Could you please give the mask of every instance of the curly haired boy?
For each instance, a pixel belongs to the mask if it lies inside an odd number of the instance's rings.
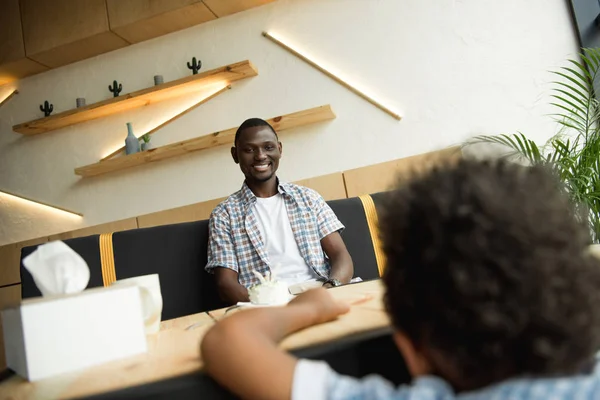
[[[218,323],[205,337],[202,347],[207,372],[231,391],[246,399],[381,399],[440,400],[600,399],[600,376],[582,372],[600,348],[600,262],[588,252],[589,230],[575,215],[572,206],[554,177],[543,167],[527,167],[501,162],[463,160],[424,174],[390,192],[380,219],[380,231],[387,260],[383,281],[386,288],[384,302],[394,328],[394,339],[413,377],[412,384],[395,387],[378,376],[356,379],[339,375],[323,362],[298,360],[276,347],[286,335],[314,324],[329,321],[348,311],[349,306],[334,301],[326,290],[313,290],[299,296],[285,307],[241,312]]]

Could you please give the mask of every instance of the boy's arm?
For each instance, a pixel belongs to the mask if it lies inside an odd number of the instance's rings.
[[[286,307],[266,308],[244,311],[231,316],[218,323],[207,333],[202,342],[201,349],[206,371],[222,385],[240,397],[247,399],[290,399],[294,373],[297,359],[277,347],[278,342],[291,333],[313,325],[333,320],[349,310],[349,305],[335,301],[325,289],[316,289],[304,293],[293,300]]]

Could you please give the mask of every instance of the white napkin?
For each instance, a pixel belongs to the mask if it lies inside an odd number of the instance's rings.
[[[43,296],[77,293],[82,291],[87,287],[90,276],[89,268],[84,259],[67,245],[61,241],[55,241],[41,245],[31,254],[23,259],[23,264],[33,277],[35,283]]]

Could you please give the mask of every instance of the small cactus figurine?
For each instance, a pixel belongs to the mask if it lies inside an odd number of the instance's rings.
[[[122,91],[122,84],[118,84],[116,80],[115,81],[114,79],[112,87],[110,84],[108,87],[109,91],[112,92],[114,97],[118,97],[120,92]]]
[[[201,69],[202,63],[201,61],[197,61],[196,57],[193,57],[192,60],[192,64],[189,63],[191,62],[187,62],[187,67],[192,70],[194,75],[197,74],[200,69]]]
[[[53,111],[53,106],[51,103],[50,105],[48,101],[45,101],[43,107],[40,104],[40,110],[45,113],[44,114],[45,117],[49,116]]]

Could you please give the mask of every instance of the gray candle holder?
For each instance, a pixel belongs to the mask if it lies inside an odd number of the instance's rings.
[[[155,75],[154,78],[154,83],[155,85],[159,85],[164,83],[164,80],[162,75]]]
[[[76,98],[76,107],[78,108],[86,106],[86,99],[84,98]]]

